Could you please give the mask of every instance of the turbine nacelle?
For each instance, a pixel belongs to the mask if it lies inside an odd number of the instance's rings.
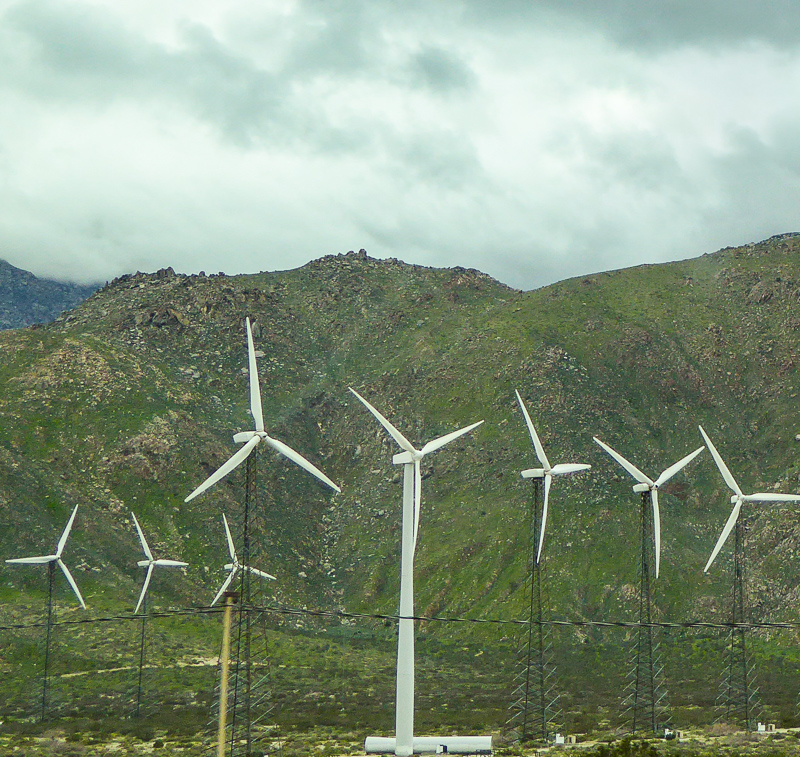
[[[521,476],[526,479],[535,478],[543,478],[547,475],[547,471],[543,468],[535,468],[521,471]]]
[[[645,483],[640,483],[633,486],[632,490],[637,493],[642,493],[650,491],[657,488],[654,484],[653,486]]]

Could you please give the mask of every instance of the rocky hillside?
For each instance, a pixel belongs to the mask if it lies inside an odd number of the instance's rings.
[[[97,286],[85,286],[39,278],[28,272],[15,267],[4,260],[0,260],[0,329],[13,329],[51,321],[63,312],[74,307],[84,300],[96,290]]]
[[[592,472],[553,485],[547,549],[555,614],[566,617],[631,619],[636,601],[638,505],[629,479],[590,439],[596,434],[653,475],[701,444],[697,425],[702,422],[745,490],[800,491],[797,363],[800,359],[800,235],[787,235],[677,263],[641,267],[574,279],[531,292],[515,291],[474,270],[425,268],[355,253],[321,258],[297,270],[235,277],[175,275],[171,270],[118,278],[52,324],[0,334],[0,555],[40,554],[55,542],[72,506],[81,504],[68,556],[92,608],[132,605],[141,578],[134,565],[139,556],[129,510],[139,516],[156,552],[192,563],[185,581],[162,575],[154,584],[154,601],[208,602],[218,584],[225,551],[221,512],[238,524],[243,476],[239,471],[187,506],[182,499],[235,449],[230,435],[249,426],[243,318],[254,320],[267,429],[325,470],[344,490],[335,496],[295,466],[267,452],[261,453],[257,521],[260,566],[279,577],[276,597],[287,602],[384,611],[397,607],[401,472],[390,464],[395,446],[347,389],[355,386],[417,444],[482,418],[482,427],[426,460],[417,570],[418,608],[425,613],[519,616],[525,560],[522,532],[530,489],[518,473],[536,462],[513,392],[524,396],[552,462],[591,462]],[[673,619],[725,617],[729,548],[708,577],[701,570],[729,512],[729,495],[707,453],[668,486],[662,499],[664,542],[658,597],[661,615]],[[792,507],[753,507],[749,514],[754,594],[764,616],[796,616],[800,517]],[[41,587],[41,575],[0,563],[0,597],[7,608]]]

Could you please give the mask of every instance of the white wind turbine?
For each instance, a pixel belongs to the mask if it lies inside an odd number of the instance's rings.
[[[600,446],[628,472],[638,483],[633,486],[633,491],[639,493],[649,492],[652,506],[653,516],[654,547],[655,557],[655,577],[658,578],[660,567],[661,535],[660,510],[658,499],[658,490],[704,450],[703,445],[664,470],[655,481],[647,476],[632,463],[596,437],[592,439]]]
[[[140,596],[133,614],[138,613],[140,607],[145,599],[147,591],[152,577],[153,571],[156,566],[174,567],[187,567],[188,563],[179,561],[164,559],[155,559],[149,547],[139,523],[133,511],[131,514],[145,555],[147,559],[138,561],[136,566],[148,568]]]
[[[62,534],[58,542],[55,554],[41,556],[24,558],[8,559],[4,562],[12,564],[48,564],[51,577],[48,603],[52,602],[52,577],[56,564],[60,568],[74,592],[83,609],[87,609],[84,600],[69,570],[62,560],[61,557],[67,541],[78,509],[78,505],[76,505]]]
[[[284,443],[270,436],[265,430],[256,358],[249,316],[246,320],[246,331],[247,335],[250,397],[250,411],[254,421],[254,430],[236,433],[233,438],[235,443],[244,443],[243,447],[185,498],[184,502],[189,502],[221,479],[247,459],[256,447],[263,442],[338,492],[342,490],[320,470],[301,455]]]
[[[53,587],[56,564],[60,568],[78,599],[82,608],[87,609],[84,600],[69,570],[61,558],[76,516],[78,505],[76,505],[58,542],[55,553],[50,555],[23,558],[9,559],[5,563],[16,564],[48,564],[48,591],[45,654],[43,678],[41,719],[45,720],[46,716],[49,678],[49,664],[53,618]]]
[[[404,465],[403,511],[401,558],[401,570],[396,689],[396,726],[394,739],[370,737],[366,740],[365,750],[369,752],[386,752],[392,750],[396,755],[411,756],[415,751],[430,746],[428,737],[414,737],[414,619],[413,563],[418,534],[421,500],[421,459],[467,433],[484,422],[478,422],[430,441],[418,450],[374,407],[351,387],[351,392],[362,402],[400,447],[403,451],[393,457],[393,463]],[[449,741],[457,742],[472,741],[471,737],[436,737],[434,749],[438,746],[447,746]],[[472,737],[480,742],[477,748],[483,748],[491,744],[491,737]]]
[[[155,559],[149,547],[135,514],[131,512],[146,560],[137,561],[137,566],[148,568],[140,596],[133,614],[137,613],[144,602],[144,611],[142,617],[140,645],[140,658],[138,676],[137,700],[135,714],[137,718],[140,714],[142,695],[142,684],[145,656],[147,612],[146,595],[155,566],[174,567],[187,567],[188,563],[164,559]]]
[[[800,495],[773,493],[757,493],[746,495],[741,490],[721,456],[702,427],[700,425],[699,429],[725,482],[733,493],[730,501],[734,506],[710,557],[703,571],[707,572],[733,529],[739,517],[743,502],[800,502]]]
[[[521,474],[523,478],[544,479],[544,496],[541,521],[541,525],[536,558],[536,564],[540,562],[545,532],[548,510],[549,494],[553,476],[565,475],[590,469],[590,464],[559,464],[551,466],[545,452],[526,407],[519,392],[515,390],[516,396],[523,414],[535,449],[536,455],[543,467],[524,470]]]
[[[229,570],[229,574],[218,591],[210,606],[214,606],[222,595],[228,588],[239,569],[244,570],[265,579],[276,580],[274,576],[247,565],[241,565],[238,559],[234,544],[225,514],[222,514],[229,552],[232,562],[224,566],[225,570]]]

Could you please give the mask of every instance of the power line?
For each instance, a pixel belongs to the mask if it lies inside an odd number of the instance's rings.
[[[291,616],[304,616],[324,618],[393,621],[408,619],[423,622],[458,623],[519,626],[538,625],[558,627],[631,628],[699,629],[800,630],[800,621],[774,622],[712,622],[708,621],[652,622],[595,620],[556,620],[484,618],[387,614],[383,613],[359,613],[336,610],[315,609],[268,605],[254,605],[249,608],[253,611]],[[71,626],[98,623],[120,622],[142,619],[140,614],[123,614],[90,618],[58,620],[54,625],[61,626]],[[223,607],[197,607],[152,612],[150,618],[162,618],[182,616],[222,614]],[[45,627],[45,622],[2,625],[0,631],[21,630]]]

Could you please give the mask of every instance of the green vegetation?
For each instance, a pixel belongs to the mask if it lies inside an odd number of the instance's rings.
[[[800,237],[788,236],[687,261],[582,277],[530,292],[517,292],[475,271],[429,269],[354,255],[326,257],[293,271],[233,277],[138,275],[116,280],[53,325],[0,333],[0,558],[39,554],[53,546],[73,505],[81,505],[65,558],[89,603],[85,617],[57,577],[58,618],[99,617],[131,612],[143,576],[129,510],[136,511],[156,555],[189,561],[187,572],[155,576],[152,589],[155,607],[202,606],[214,596],[227,558],[221,520],[223,510],[237,533],[242,519],[240,472],[186,506],[183,497],[233,451],[231,435],[249,425],[242,321],[247,314],[254,320],[267,429],[316,463],[344,488],[334,497],[295,466],[267,452],[261,454],[255,533],[257,564],[280,578],[270,587],[277,605],[389,613],[397,609],[401,476],[391,464],[394,445],[346,389],[353,385],[417,443],[482,418],[486,421],[477,431],[427,460],[416,571],[417,607],[421,614],[509,620],[524,617],[525,519],[530,488],[517,474],[535,459],[512,392],[521,390],[552,460],[591,462],[592,471],[554,485],[546,548],[550,602],[555,619],[630,620],[635,618],[638,545],[637,501],[629,480],[590,440],[596,434],[654,475],[701,443],[696,425],[702,422],[745,490],[799,491]],[[390,725],[394,638],[354,623],[367,637],[348,637],[339,623],[312,635],[308,626],[288,618],[276,624],[273,660],[281,727],[354,729]],[[710,576],[700,572],[729,512],[729,496],[708,454],[702,456],[662,491],[663,571],[655,590],[659,620],[727,620],[731,549],[724,549]],[[419,633],[421,725],[427,729],[472,724],[499,730],[512,686],[514,634],[508,627],[427,622]],[[553,630],[565,722],[573,732],[618,728],[628,640],[624,630]],[[798,621],[800,512],[783,506],[749,510],[749,584],[759,620]],[[663,635],[666,680],[677,725],[710,725],[720,677],[723,638],[694,631]],[[795,727],[799,661],[793,631],[757,634],[753,646],[763,702],[774,722]],[[130,665],[135,657],[135,624],[60,628],[65,674]],[[0,631],[1,717],[28,713],[40,653],[40,630]],[[46,571],[0,563],[0,626],[42,620]],[[216,618],[193,623],[159,620],[156,662],[215,657],[218,634]],[[123,708],[127,673],[65,678],[64,707],[72,697]],[[173,708],[199,713],[210,698],[209,666],[163,675]]]

